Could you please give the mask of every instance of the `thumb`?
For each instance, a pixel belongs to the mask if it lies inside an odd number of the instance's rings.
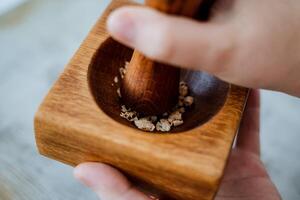
[[[157,61],[183,67],[206,71],[218,75],[224,70],[225,62],[230,62],[230,57],[234,44],[234,36],[231,30],[224,25],[209,23],[203,23],[182,17],[177,17],[164,14],[149,8],[133,7],[123,7],[113,12],[108,19],[107,24],[108,30],[115,39],[125,44],[142,52],[148,57]]]
[[[90,188],[103,200],[151,200],[146,195],[139,191],[134,187],[128,181],[120,172],[113,168],[107,165],[99,163],[85,163],[81,164],[74,169],[74,176],[83,183]]]

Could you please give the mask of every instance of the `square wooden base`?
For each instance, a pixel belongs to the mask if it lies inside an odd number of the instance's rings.
[[[190,200],[212,200],[217,190],[231,149],[235,135],[238,129],[248,92],[247,89],[234,86],[230,86],[224,105],[217,114],[207,122],[197,127],[174,134],[151,134],[145,133],[112,119],[97,105],[88,84],[88,72],[89,66],[98,49],[109,37],[105,29],[106,18],[111,11],[130,2],[123,0],[114,0],[105,12],[102,18],[98,21],[47,96],[36,114],[35,121],[36,142],[40,153],[48,157],[74,166],[82,162],[91,161],[107,163],[121,170],[130,176],[135,177],[175,199]]]

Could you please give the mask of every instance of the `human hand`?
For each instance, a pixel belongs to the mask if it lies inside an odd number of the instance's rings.
[[[115,39],[142,52],[148,57],[158,61],[183,67],[206,71],[228,82],[252,88],[261,88],[282,91],[300,97],[300,1],[296,0],[253,0],[249,1],[241,0],[217,0],[212,13],[211,19],[207,22],[198,22],[187,18],[170,16],[151,9],[131,6],[118,9],[111,14],[107,22],[109,31]]]
[[[216,200],[236,200],[240,199],[255,200],[277,200],[281,199],[280,195],[271,180],[264,165],[260,159],[260,129],[259,119],[260,117],[260,100],[258,91],[251,91],[247,105],[237,138],[236,144],[231,153],[219,190],[216,197]]]
[[[257,92],[253,92],[250,96],[245,112],[243,121],[242,121],[235,148],[233,149],[219,190],[215,199],[218,200],[235,200],[239,199],[256,200],[279,200],[280,196],[267,173],[266,169],[260,159],[259,128],[259,95]],[[150,200],[152,199],[140,191],[134,186],[117,170],[107,165],[99,163],[86,163],[80,165],[75,168],[74,173],[75,177],[93,190],[102,200]]]

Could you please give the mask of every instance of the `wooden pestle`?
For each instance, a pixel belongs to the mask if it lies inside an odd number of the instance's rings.
[[[171,110],[178,100],[178,91],[180,75],[180,70],[179,68],[156,62],[149,59],[137,51],[134,51],[133,56],[127,69],[121,88],[122,99],[124,104],[128,107],[136,111],[145,116],[154,115],[159,115]],[[146,0],[146,5],[167,13],[192,17],[195,15],[200,5],[203,0]]]

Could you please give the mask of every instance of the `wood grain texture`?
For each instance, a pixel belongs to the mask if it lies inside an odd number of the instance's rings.
[[[88,78],[91,92],[100,108],[106,114],[116,121],[128,126],[134,127],[134,125],[121,117],[120,116],[120,105],[124,104],[123,99],[120,100],[117,93],[117,89],[123,85],[119,83],[121,82],[112,84],[112,80],[117,76],[120,81],[121,77],[119,73],[119,67],[121,66],[132,57],[133,51],[125,46],[117,42],[111,38],[108,38],[102,43],[93,57],[89,67]],[[216,113],[220,111],[226,100],[230,85],[208,74],[199,71],[181,70],[181,80],[185,81],[189,86],[190,93],[194,97],[195,101],[192,109],[187,109],[183,116],[185,123],[171,131],[178,133],[194,128],[209,121]]]
[[[127,107],[132,108],[140,113],[148,116],[162,114],[171,110],[177,102],[179,81],[180,73],[180,69],[168,65],[155,62],[146,57],[139,52],[135,51],[128,67],[121,89],[122,96]],[[204,0],[191,0],[187,1],[183,0],[147,0],[145,4],[163,12],[176,15],[181,15],[193,17],[199,8],[201,3]]]
[[[152,61],[137,51],[135,51],[126,71],[127,71],[123,80],[122,81],[121,92],[123,101],[126,106],[133,109],[141,114],[146,116],[155,115],[159,115],[169,111],[176,105],[178,97],[178,90],[180,73],[180,69],[167,65]]]
[[[74,166],[82,162],[91,161],[105,162],[121,170],[130,176],[135,177],[174,199],[195,200],[212,200],[218,188],[236,132],[237,132],[248,93],[247,89],[231,85],[224,84],[212,78],[208,78],[225,90],[215,95],[213,91],[208,89],[215,84],[198,87],[194,87],[196,92],[201,88],[208,90],[208,94],[213,93],[202,105],[216,104],[216,98],[226,94],[219,107],[200,123],[183,129],[174,134],[149,134],[136,129],[116,118],[101,107],[95,93],[100,94],[100,91],[95,91],[91,85],[92,77],[89,73],[95,66],[112,76],[116,71],[109,72],[105,64],[110,64],[111,58],[119,58],[115,63],[123,64],[126,59],[130,58],[132,51],[115,42],[108,44],[111,39],[105,29],[105,22],[108,14],[113,10],[130,2],[124,0],[114,0],[106,11],[104,15],[95,26],[81,46],[47,96],[36,114],[35,121],[36,142],[40,153],[48,157]],[[102,82],[103,86],[98,88],[114,91],[115,87],[106,84],[111,77],[107,76]],[[199,83],[198,76],[191,73],[189,80],[192,84]],[[108,48],[103,48],[104,45],[119,47],[113,51]],[[101,61],[99,65],[92,65],[98,60],[100,55],[105,61]],[[112,99],[117,96],[102,96],[102,98]],[[194,113],[193,121],[198,119]],[[116,115],[116,111],[110,111]]]

